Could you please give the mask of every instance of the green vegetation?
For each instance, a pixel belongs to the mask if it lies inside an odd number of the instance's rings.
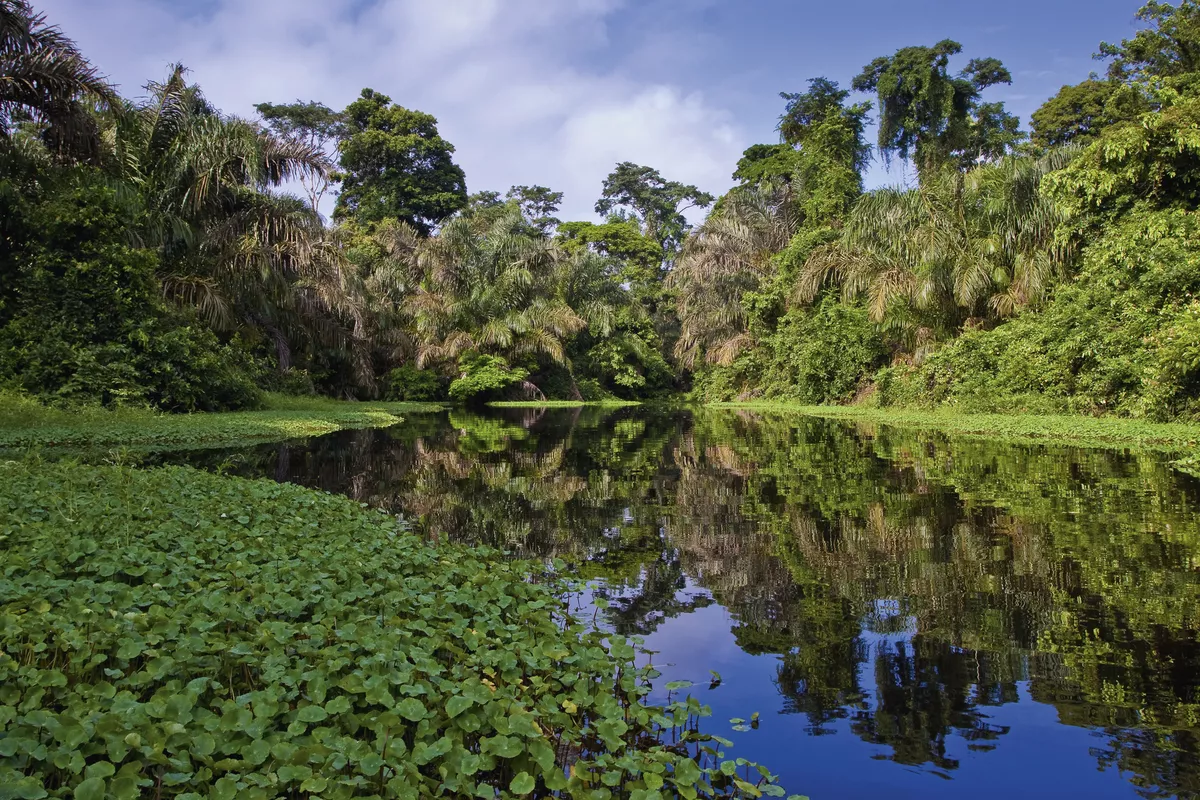
[[[783,795],[753,764],[717,761],[718,740],[697,733],[695,722],[707,712],[692,698],[659,709],[644,704],[654,670],[633,668],[637,642],[589,631],[568,615],[552,577],[528,564],[506,562],[487,552],[422,542],[395,519],[342,498],[286,485],[213,476],[182,467],[151,470],[12,463],[0,466],[0,568],[6,579],[0,589],[0,785],[12,797],[274,797],[295,792],[329,797],[584,796],[603,787],[628,795],[663,790],[684,797]],[[676,741],[701,749],[695,757]]]
[[[619,162],[599,186],[595,221],[558,219],[563,193],[536,184],[467,194],[466,177],[432,114],[402,107],[371,88],[340,112],[315,101],[258,104],[259,122],[222,115],[177,65],[137,101],[121,99],[66,37],[21,0],[3,0],[1,48],[27,83],[6,83],[0,98],[0,231],[10,245],[0,259],[0,386],[63,408],[134,406],[172,412],[253,410],[270,391],[373,400],[485,402],[514,401],[771,400],[839,405],[871,397],[878,405],[1008,413],[1106,415],[1163,422],[1200,419],[1200,275],[1196,250],[1199,162],[1194,132],[1200,114],[1200,2],[1147,3],[1131,38],[1098,47],[1109,72],[1061,90],[1034,114],[1031,137],[991,94],[1014,79],[1000,59],[968,53],[954,40],[901,48],[867,63],[844,87],[828,77],[812,77],[804,91],[783,92],[777,142],[752,145],[735,166],[736,186],[721,198],[635,162]],[[865,190],[863,176],[874,157],[915,167],[916,185]],[[304,186],[306,201],[278,191],[292,180]],[[333,220],[320,217],[321,199],[335,192]],[[693,230],[687,211],[708,208],[707,218]]]
[[[585,407],[608,408],[618,408],[642,405],[635,401],[608,400],[604,401],[558,401],[549,400],[545,401],[499,401],[488,403],[489,407],[498,408],[581,408]]]
[[[944,432],[962,437],[1009,441],[1059,441],[1098,447],[1128,447],[1175,452],[1191,451],[1200,445],[1200,425],[1180,423],[1154,423],[1143,420],[1086,417],[1074,415],[1059,416],[965,413],[947,409],[926,410],[889,408],[812,406],[775,402],[748,402],[744,403],[716,403],[709,407],[772,413],[786,413],[875,424],[891,427]]]
[[[1200,713],[1193,679],[1200,667],[1200,592],[1197,482],[1175,471],[1152,443],[1134,449],[1073,447],[1044,438],[1011,443],[926,429],[744,410],[653,411],[586,408],[530,415],[523,410],[478,414],[462,410],[391,438],[362,431],[308,448],[261,447],[233,468],[246,475],[274,474],[281,462],[291,465],[290,479],[407,514],[415,530],[430,537],[503,548],[533,559],[564,559],[589,585],[583,596],[607,598],[598,619],[624,636],[662,632],[656,663],[677,663],[684,677],[708,679],[708,666],[697,658],[694,631],[726,615],[696,616],[672,629],[672,618],[716,603],[728,610],[729,637],[705,630],[723,645],[715,657],[732,666],[725,645],[772,658],[722,670],[725,688],[709,696],[739,717],[754,711],[803,754],[812,733],[843,754],[826,765],[784,757],[775,765],[799,789],[818,772],[844,784],[846,763],[883,758],[968,781],[981,770],[1008,770],[1008,756],[1035,741],[1065,746],[1073,756],[1088,751],[1112,778],[1156,798],[1200,792]],[[739,748],[763,746],[763,731],[731,735]],[[1054,778],[1069,785],[1070,767]],[[1078,725],[1078,735],[1051,729]]]
[[[434,404],[383,402],[363,403],[273,395],[266,395],[266,411],[170,415],[137,408],[89,409],[66,411],[46,407],[28,398],[0,393],[0,449],[20,449],[56,446],[77,448],[126,447],[141,449],[230,446],[257,441],[274,441],[312,437],[347,428],[388,427],[402,422],[401,414],[426,413],[442,408]]]
[[[876,94],[880,155],[912,160],[920,174],[918,186],[856,193],[853,181],[843,181],[845,203],[821,215],[800,213],[819,180],[795,181],[797,160],[806,157],[806,140],[830,120],[853,120],[859,109],[830,81],[818,79],[807,94],[791,95],[780,128],[788,148],[761,146],[749,149],[737,176],[743,181],[696,234],[673,278],[680,284],[681,359],[697,366],[693,395],[704,401],[768,399],[812,404],[853,402],[869,396],[875,405],[1006,413],[1106,415],[1163,422],[1200,420],[1195,334],[1197,177],[1196,140],[1198,74],[1194,60],[1200,4],[1187,0],[1177,4],[1149,3],[1138,15],[1144,26],[1131,39],[1099,48],[1111,67],[1108,77],[1065,88],[1034,115],[1034,141],[1023,143],[1014,118],[983,97],[990,86],[1012,80],[1000,61],[974,58],[956,73],[950,65],[962,48],[954,42],[907,48],[873,62],[854,80],[854,89]],[[855,145],[840,150],[843,173],[863,144],[863,130],[844,125]],[[839,175],[826,166],[818,175]]]
[[[368,88],[343,111],[312,101],[258,103],[254,121],[222,113],[178,64],[125,99],[28,0],[0,0],[0,447],[197,449],[304,438],[345,428],[370,428],[336,472],[347,494],[407,515],[425,533],[462,532],[523,553],[572,555],[582,576],[631,590],[606,606],[616,634],[650,632],[663,617],[717,600],[738,611],[737,639],[750,651],[780,655],[780,691],[820,729],[860,700],[860,619],[845,609],[903,595],[920,632],[912,675],[881,657],[876,670],[948,695],[935,713],[876,704],[847,723],[864,740],[893,747],[896,761],[952,768],[938,744],[949,730],[995,739],[970,700],[965,650],[998,655],[973,680],[1003,695],[1024,679],[1088,722],[1154,719],[1153,746],[1114,742],[1110,760],[1158,787],[1196,731],[1196,701],[1164,684],[1152,661],[1188,657],[1197,592],[1177,563],[1195,563],[1194,513],[1171,482],[1200,470],[1200,51],[1200,0],[1147,3],[1131,38],[1098,47],[1108,73],[1062,89],[1034,115],[1031,136],[993,95],[1014,78],[1004,64],[947,40],[881,54],[843,84],[823,76],[782,97],[777,141],[746,148],[724,197],[624,160],[599,185],[595,220],[559,220],[562,193],[538,184],[472,193],[436,118]],[[696,701],[652,710],[636,644],[587,632],[563,612],[556,579],[493,554],[422,543],[397,522],[333,497],[185,471],[47,466],[34,461],[0,464],[0,795],[96,798],[426,794],[735,797],[779,793],[752,764],[718,761],[717,740],[698,734]],[[1171,492],[1170,510],[1089,493],[1089,475],[1124,498],[1147,488],[1109,464],[1072,462],[989,450],[977,437],[1139,446],[1155,486]],[[739,414],[701,414],[696,426],[631,418],[615,407],[684,397],[698,402],[755,401]],[[1028,618],[987,617],[959,601],[996,592],[991,581],[1022,582]],[[612,423],[612,435],[583,446],[538,438],[554,407],[572,407],[570,427]],[[868,189],[862,179],[873,158],[915,167],[914,185]],[[562,539],[600,508],[632,526],[583,543]],[[445,404],[455,433],[424,441],[436,421],[396,430],[401,417]],[[768,613],[747,591],[775,579],[793,593]],[[420,444],[380,464],[355,462],[395,439]],[[915,589],[902,574],[863,581],[881,563],[932,576]],[[924,535],[938,529],[954,557],[937,561]],[[683,595],[691,574],[705,574],[713,597]],[[472,411],[485,403],[518,410],[487,419]],[[856,435],[811,415],[858,420]],[[1031,474],[1059,495],[1021,491]],[[753,408],[802,410],[763,422]],[[331,220],[321,217],[321,200],[336,193]],[[1060,509],[1092,509],[1088,523]]]

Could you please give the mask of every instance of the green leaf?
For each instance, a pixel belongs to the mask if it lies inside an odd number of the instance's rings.
[[[347,713],[353,708],[350,700],[346,695],[341,695],[325,703],[325,709],[327,715],[335,715]]]
[[[310,767],[302,765],[286,765],[281,767],[277,770],[277,774],[280,780],[285,783],[304,781],[312,777],[313,773]]]
[[[90,778],[80,783],[74,790],[73,794],[74,800],[104,800],[106,789],[106,782],[101,778]]]
[[[211,755],[216,750],[216,740],[211,734],[203,732],[196,735],[193,739],[190,750],[192,754],[204,757]]]
[[[499,735],[485,741],[485,745],[491,753],[504,758],[515,758],[525,751],[520,740],[514,737]]]
[[[236,781],[229,777],[225,777],[218,780],[214,785],[210,795],[210,800],[235,800],[238,793],[238,785]]]
[[[310,705],[301,708],[297,714],[297,719],[306,723],[315,723],[323,721],[329,716],[325,708],[315,705]]]
[[[529,773],[522,771],[516,775],[511,782],[509,788],[512,793],[516,795],[526,795],[532,793],[536,786],[536,781]]]
[[[461,714],[470,708],[475,704],[473,699],[460,695],[454,695],[449,698],[446,705],[447,714],[450,718],[454,718]]]
[[[427,712],[425,707],[417,698],[406,698],[395,705],[395,712],[407,720],[414,722],[418,722],[426,718]]]
[[[687,758],[682,758],[674,764],[674,779],[677,785],[684,786],[691,786],[699,782],[702,776],[701,770],[694,760]]]
[[[739,779],[735,779],[734,784],[740,789],[748,795],[755,798],[762,797],[762,792],[755,785]]]
[[[20,800],[40,800],[49,796],[40,780],[32,777],[25,777],[18,781],[10,787],[4,787],[8,790],[12,792],[12,796]]]
[[[270,757],[270,744],[264,740],[259,739],[242,748],[241,753],[243,758],[249,763],[254,766],[260,766]]]
[[[84,773],[85,778],[98,778],[105,779],[111,777],[115,774],[116,768],[112,763],[105,761],[89,764]]]

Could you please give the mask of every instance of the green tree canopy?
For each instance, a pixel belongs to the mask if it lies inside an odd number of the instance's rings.
[[[1116,82],[1091,79],[1078,84],[1063,86],[1059,92],[1040,107],[1032,116],[1032,143],[1038,147],[1047,148],[1071,144],[1086,144],[1099,134],[1100,130],[1116,121],[1117,113],[1108,107],[1120,87]]]
[[[847,104],[850,93],[826,78],[818,77],[809,81],[809,91],[802,93],[780,93],[788,103],[778,125],[785,142],[798,148],[799,152],[795,160],[796,198],[808,224],[826,224],[847,214],[862,190],[862,174],[871,161],[871,148],[864,135],[871,103]]]
[[[564,194],[540,185],[527,186],[522,185],[513,187],[506,193],[506,198],[517,203],[523,215],[537,228],[543,233],[547,233],[562,222],[554,216],[561,205]]]
[[[918,46],[902,48],[893,55],[874,59],[852,82],[856,91],[877,93],[879,106],[879,147],[886,160],[896,156],[915,161],[919,174],[925,176],[942,165],[954,163],[961,169],[980,162],[1001,157],[1020,141],[1019,123],[998,104],[981,104],[982,92],[993,85],[1011,83],[1013,77],[1000,61],[994,58],[972,59],[957,75],[949,72],[950,59],[963,51],[960,43],[946,39],[932,47]]]
[[[755,144],[745,150],[732,177],[745,186],[753,186],[766,183],[791,182],[798,165],[798,153],[792,146],[786,143],[778,144]]]
[[[694,186],[664,179],[658,170],[628,162],[622,162],[605,178],[601,197],[595,205],[596,212],[603,215],[617,214],[637,220],[647,235],[659,242],[665,253],[672,253],[678,248],[690,227],[683,212],[690,208],[708,208],[716,198]]]
[[[427,236],[436,226],[468,205],[464,171],[451,160],[455,148],[438,134],[436,117],[392,104],[390,97],[365,88],[360,97],[344,111],[346,133],[340,145],[343,188],[334,211],[334,219],[354,219],[362,224],[371,225],[388,218],[404,221]]]
[[[86,59],[58,27],[48,25],[44,16],[35,12],[26,0],[3,0],[0,4],[0,144],[7,144],[14,131],[14,123],[20,119],[28,119],[41,126],[42,137],[51,148],[65,154],[94,160],[98,155],[100,145],[96,120],[89,107],[98,104],[106,108],[119,104],[119,99],[114,89]]]
[[[1178,78],[1200,72],[1200,3],[1196,0],[1182,0],[1177,4],[1152,0],[1138,11],[1137,19],[1148,26],[1117,44],[1105,42],[1101,44],[1097,59],[1110,59],[1108,74],[1111,79],[1124,82],[1143,81],[1155,78]]]
[[[298,100],[290,104],[259,103],[255,107],[271,132],[280,138],[304,142],[314,150],[324,153],[341,138],[345,129],[343,115],[318,102],[303,102]],[[304,174],[301,179],[314,212],[318,211],[321,200],[332,184],[330,172]]]

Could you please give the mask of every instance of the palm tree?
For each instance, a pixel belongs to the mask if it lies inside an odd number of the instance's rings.
[[[194,310],[217,331],[256,329],[274,344],[280,370],[290,368],[294,346],[309,343],[348,351],[359,379],[369,385],[373,377],[365,328],[363,287],[345,261],[342,243],[302,201],[271,191],[288,180],[307,174],[327,174],[331,168],[325,153],[305,143],[278,137],[247,121],[221,115],[206,100],[198,87],[187,83],[185,67],[175,65],[164,82],[148,84],[148,98],[138,103],[126,103],[107,130],[115,154],[115,182],[141,200],[143,222],[134,232],[142,246],[156,247],[162,254],[161,278],[165,295]]]
[[[407,300],[406,307],[413,320],[416,337],[418,366],[454,364],[468,352],[500,356],[512,361],[526,357],[542,358],[564,365],[566,340],[586,326],[586,320],[561,297],[558,283],[566,256],[546,239],[529,236],[520,213],[508,213],[492,221],[464,216],[453,219],[434,237],[418,242],[411,236],[410,262],[419,274],[420,286]]]
[[[908,345],[958,331],[968,320],[995,320],[1040,303],[1053,283],[1062,278],[1075,253],[1055,239],[1055,232],[1064,219],[1060,210],[1039,189],[1042,177],[1065,165],[1073,154],[1062,150],[1044,158],[1012,157],[977,168],[965,176],[951,168],[930,176],[916,189],[886,188],[868,194],[854,207],[839,242],[818,249],[806,263],[796,287],[796,299],[810,303],[826,284],[839,285],[847,300],[865,295],[871,318],[898,333]]]
[[[686,367],[692,367],[702,353],[709,362],[729,365],[743,349],[752,345],[753,339],[747,328],[748,320],[741,301],[745,293],[756,289],[775,272],[775,256],[786,247],[799,228],[801,218],[789,185],[778,187],[763,186],[736,190],[726,197],[723,203],[687,241],[682,256],[668,280],[678,293],[677,310],[681,323],[681,335],[675,347],[676,355]]]
[[[119,103],[115,90],[88,62],[59,28],[47,25],[44,16],[35,12],[26,0],[0,0],[0,144],[7,144],[17,124],[27,121],[42,127],[44,140],[55,153],[94,161],[99,153],[98,129],[92,111],[95,106],[112,107]]]

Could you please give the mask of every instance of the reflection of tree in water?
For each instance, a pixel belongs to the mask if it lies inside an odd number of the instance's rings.
[[[1009,728],[990,724],[982,708],[1018,700],[1015,682],[995,678],[989,673],[987,656],[954,648],[942,641],[917,636],[913,641],[883,643],[874,648],[875,703],[872,708],[858,711],[852,716],[851,729],[867,742],[892,747],[891,760],[910,765],[931,764],[945,770],[957,769],[958,760],[947,753],[947,737],[952,731],[967,740],[973,750],[993,749],[994,743]]]
[[[813,733],[830,732],[829,722],[852,716],[851,729],[867,740],[889,746],[897,762],[954,768],[955,756],[945,746],[951,732],[976,751],[993,747],[1001,730],[987,722],[986,706],[1018,701],[1017,682],[1028,681],[1034,698],[1055,704],[1064,723],[1157,731],[1154,736],[1113,734],[1112,758],[1137,784],[1194,796],[1200,787],[1183,765],[1195,763],[1200,662],[1194,651],[1200,582],[1188,565],[1200,563],[1194,487],[1162,468],[1161,459],[1135,460],[1105,452],[1008,446],[886,431],[849,436],[837,427],[796,416],[756,421],[746,415],[701,415],[684,452],[698,462],[683,474],[696,480],[679,495],[714,499],[690,504],[702,532],[735,515],[741,521],[724,529],[744,542],[769,529],[774,543],[715,558],[712,547],[687,545],[696,532],[671,537],[689,555],[699,555],[709,586],[751,585],[771,572],[761,562],[785,563],[794,588],[772,585],[773,608],[757,602],[754,592],[716,591],[738,618],[737,640],[750,651],[783,653],[777,680],[788,710],[808,715]],[[872,651],[875,703],[866,705],[857,667],[866,661],[864,640],[896,632],[906,633],[907,651]],[[878,613],[881,597],[895,605],[888,614]]]
[[[667,619],[711,605],[714,601],[707,592],[688,592],[687,579],[677,550],[661,550],[639,562],[640,571],[635,580],[626,580],[624,591],[613,592],[611,580],[608,588],[597,591],[597,595],[609,600],[610,606],[607,616],[615,632],[627,636],[651,634]],[[593,558],[593,563],[605,564],[604,557]]]
[[[1195,757],[1200,748],[1196,729],[1181,731],[1166,737],[1160,730],[1150,727],[1109,730],[1107,746],[1092,748],[1091,754],[1096,758],[1101,768],[1115,766],[1128,776],[1143,797],[1164,800],[1175,797],[1196,797],[1200,792],[1200,761]]]
[[[805,417],[718,413],[656,413],[589,410],[417,416],[394,430],[339,433],[299,447],[264,447],[242,452],[235,472],[284,478],[403,513],[425,534],[502,547],[522,556],[565,558],[579,576],[603,586],[611,601],[607,621],[624,634],[646,634],[671,617],[717,601],[729,610],[737,643],[748,653],[779,655],[777,682],[784,712],[806,715],[812,734],[850,730],[900,763],[952,771],[965,748],[982,751],[1002,744],[1004,729],[989,722],[989,708],[1018,701],[1017,684],[1025,682],[1033,699],[1055,706],[1062,723],[1107,731],[1094,753],[1100,765],[1116,765],[1149,797],[1200,796],[1200,643],[1200,542],[1196,486],[1148,456],[948,439],[934,434],[846,427]],[[217,453],[188,459],[217,467],[231,455]]]

